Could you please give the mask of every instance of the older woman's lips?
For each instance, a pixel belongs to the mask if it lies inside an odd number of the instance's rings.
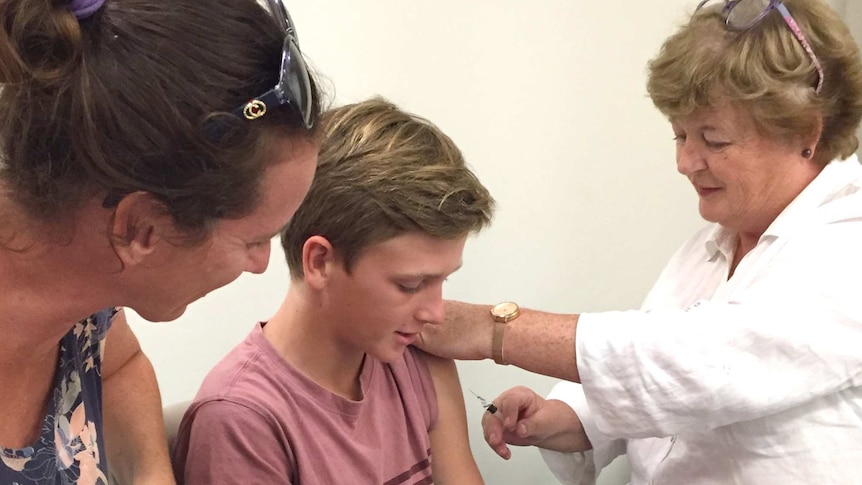
[[[695,186],[696,191],[700,197],[706,197],[717,192],[722,189],[718,187],[709,187],[699,186]]]

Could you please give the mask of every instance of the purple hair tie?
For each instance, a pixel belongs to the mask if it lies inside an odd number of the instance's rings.
[[[79,20],[87,18],[96,13],[104,4],[106,0],[70,0],[68,3],[68,9]]]

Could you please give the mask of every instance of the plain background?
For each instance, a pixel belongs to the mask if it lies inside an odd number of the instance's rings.
[[[323,78],[325,87],[336,105],[380,95],[435,122],[458,143],[471,167],[496,198],[498,207],[493,226],[468,242],[462,269],[447,282],[445,297],[489,304],[511,299],[526,307],[568,313],[636,308],[672,252],[701,224],[695,195],[686,180],[675,171],[673,134],[668,123],[652,105],[645,92],[646,64],[657,52],[662,42],[693,10],[697,1],[653,0],[648,2],[469,0],[317,0],[313,2],[287,2],[306,56]],[[155,367],[165,404],[191,399],[208,370],[250,331],[255,322],[267,319],[279,305],[289,283],[281,247],[275,241],[270,269],[263,275],[248,275],[192,305],[177,322],[156,324],[145,322],[129,311],[131,324]],[[466,401],[473,452],[488,484],[556,484],[535,449],[515,449],[511,461],[500,460],[482,441],[480,421],[482,409],[468,389],[490,399],[519,383],[546,394],[555,380],[487,362],[460,362],[459,367]],[[856,32],[862,32],[862,5],[856,0],[834,0]],[[599,480],[606,485],[628,482],[624,460],[618,460]]]

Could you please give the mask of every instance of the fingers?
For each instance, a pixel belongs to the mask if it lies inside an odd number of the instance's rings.
[[[504,438],[505,430],[502,421],[497,415],[487,412],[483,414],[482,422],[483,432],[486,443],[501,457],[507,460],[511,457],[511,453]]]
[[[508,390],[501,394],[494,402],[498,409],[497,413],[502,421],[506,429],[510,431],[515,431],[515,427],[519,420],[527,418],[536,412],[538,403],[545,401],[531,390],[523,386],[519,386]]]
[[[441,321],[435,320],[424,326],[420,334],[421,338],[414,344],[426,352],[446,358],[462,360],[480,360],[491,358],[491,345],[494,323],[488,314],[489,306],[472,304],[450,300],[443,300],[443,312],[445,316]]]
[[[529,389],[524,387],[516,387],[505,392],[492,402],[497,410],[493,413],[487,412],[483,415],[482,422],[484,437],[489,446],[500,456],[505,459],[510,459],[511,453],[508,444],[522,446],[535,444],[529,433],[529,420],[544,400]]]

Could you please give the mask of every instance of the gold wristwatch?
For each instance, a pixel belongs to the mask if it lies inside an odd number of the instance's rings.
[[[505,361],[503,355],[503,341],[506,324],[519,316],[520,312],[519,306],[513,302],[504,302],[496,305],[489,311],[494,320],[494,326],[492,338],[492,357],[495,363],[502,365],[508,365]]]

